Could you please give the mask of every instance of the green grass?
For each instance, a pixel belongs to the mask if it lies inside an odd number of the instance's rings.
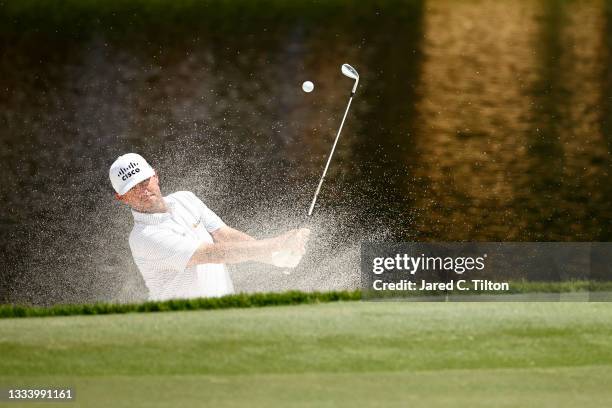
[[[235,308],[245,308],[271,306],[321,303],[341,301],[354,301],[363,299],[416,298],[428,296],[444,297],[447,293],[440,291],[396,292],[398,291],[376,292],[363,292],[359,290],[347,291],[307,292],[296,291],[246,294],[243,293],[216,298],[181,299],[165,301],[153,301],[131,304],[104,303],[88,304],[61,304],[50,307],[39,307],[27,305],[0,304],[0,318],[111,314],[141,312],[157,312],[187,310],[205,310]],[[612,282],[600,282],[581,280],[559,282],[534,282],[522,281],[510,282],[510,291],[492,291],[475,295],[474,298],[484,299],[483,295],[491,295],[485,300],[496,300],[507,301],[512,299],[505,297],[494,297],[498,295],[510,295],[525,294],[529,296],[518,297],[514,300],[525,301],[543,300],[596,301],[612,301]],[[452,301],[460,301],[465,298],[466,292],[454,291],[449,293]],[[579,297],[560,297],[541,296],[548,294],[579,294]]]
[[[179,299],[164,301],[152,301],[130,304],[105,303],[87,304],[61,304],[50,307],[40,307],[24,305],[0,305],[0,318],[58,316],[110,314],[140,312],[157,312],[187,310],[204,310],[234,308],[243,308],[287,305],[306,304],[357,300],[361,300],[361,291],[346,291],[310,292],[295,291],[247,294],[243,293],[214,298]]]
[[[325,304],[265,308],[183,312],[0,320],[0,387],[51,384],[76,387],[77,401],[67,406],[107,407],[150,406],[250,406],[258,407],[317,406],[532,407],[609,406],[612,395],[612,305],[608,303],[464,303],[342,302]]]

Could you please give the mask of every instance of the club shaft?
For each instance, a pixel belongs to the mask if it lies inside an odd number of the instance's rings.
[[[316,190],[311,204],[308,212],[308,216],[311,216],[315,206],[316,202],[318,196],[326,175],[334,153],[337,144],[344,124],[349,111],[350,106],[353,98],[354,93],[352,93],[349,99],[343,118],[338,131],[330,153],[322,175],[319,182]]]

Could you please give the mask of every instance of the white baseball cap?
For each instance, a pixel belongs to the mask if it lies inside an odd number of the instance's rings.
[[[143,157],[135,153],[127,153],[117,158],[110,167],[109,176],[111,182],[114,189],[119,195],[123,195],[126,193],[137,184],[153,176],[156,173]]]

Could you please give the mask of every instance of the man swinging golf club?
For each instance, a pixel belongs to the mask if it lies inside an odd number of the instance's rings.
[[[305,247],[310,231],[306,229],[293,230],[274,238],[257,240],[246,234],[228,226],[211,210],[191,192],[179,191],[164,197],[161,193],[157,174],[141,155],[129,153],[118,157],[110,168],[109,175],[117,199],[131,207],[134,220],[134,225],[129,237],[129,243],[133,258],[149,290],[149,300],[162,300],[176,298],[215,297],[233,293],[233,284],[224,264],[252,261],[264,262],[278,267],[291,268],[296,267],[305,252]]]

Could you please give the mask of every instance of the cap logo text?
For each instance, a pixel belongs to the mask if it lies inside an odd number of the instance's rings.
[[[138,163],[132,162],[131,161],[129,165],[128,166],[124,168],[120,168],[120,170],[117,176],[121,177],[122,181],[124,181],[128,179],[133,175],[139,172],[140,172],[140,168],[138,167]]]

